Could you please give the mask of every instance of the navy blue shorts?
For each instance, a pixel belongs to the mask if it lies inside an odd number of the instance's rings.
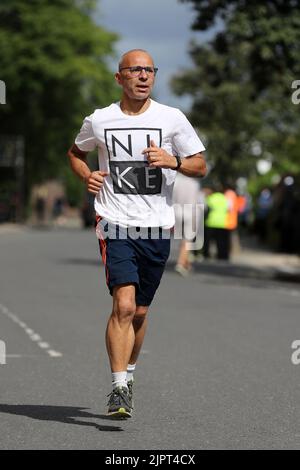
[[[127,230],[118,226],[110,224],[103,218],[97,217],[97,224],[96,228],[99,241],[100,250],[106,273],[106,280],[111,296],[113,293],[113,288],[118,285],[129,283],[136,284],[136,306],[150,306],[160,282],[170,251],[170,237],[166,238],[169,234],[161,228],[150,229],[140,228],[143,235],[139,236],[138,233],[139,228],[136,227],[137,234],[133,238]]]

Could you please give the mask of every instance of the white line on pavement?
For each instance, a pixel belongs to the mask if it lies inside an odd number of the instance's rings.
[[[52,350],[49,350],[47,351],[50,356],[53,357],[61,357],[62,355],[60,352]]]
[[[16,358],[31,357],[37,357],[37,355],[21,354],[6,354],[6,358]]]
[[[38,345],[43,349],[47,349],[49,348],[49,344],[45,342],[39,342]]]
[[[39,336],[41,335],[36,334],[32,334],[31,336],[30,334],[30,337],[32,341],[40,341],[43,339]]]
[[[51,357],[62,357],[63,354],[57,351],[53,350],[48,342],[43,341],[42,337],[38,334],[25,323],[14,313],[10,312],[8,308],[0,303],[0,312],[1,312],[21,327],[31,340],[47,353]],[[6,357],[23,357],[20,355],[6,355]]]

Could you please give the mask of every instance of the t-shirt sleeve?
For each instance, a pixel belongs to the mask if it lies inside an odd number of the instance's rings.
[[[193,127],[184,114],[178,109],[178,115],[176,120],[175,131],[173,137],[173,146],[174,150],[178,156],[182,157],[186,157],[198,153],[202,152],[206,149],[203,144],[199,138]]]
[[[76,137],[75,142],[75,143],[80,150],[88,152],[94,150],[97,144],[95,136],[93,130],[92,121],[93,113],[89,116],[85,117],[81,128],[80,131]]]

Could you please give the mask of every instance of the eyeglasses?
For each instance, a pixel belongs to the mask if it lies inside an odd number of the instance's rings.
[[[143,69],[147,75],[150,76],[155,76],[158,70],[158,68],[148,66],[146,67],[139,66],[135,66],[133,67],[124,67],[119,69],[119,71],[126,70],[128,70],[128,75],[132,77],[137,77],[142,73]]]

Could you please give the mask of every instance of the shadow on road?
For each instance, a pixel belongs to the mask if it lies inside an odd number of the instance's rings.
[[[214,260],[212,261],[207,261],[195,262],[193,265],[193,272],[199,274],[221,279],[221,278],[238,282],[240,284],[246,282],[248,286],[257,288],[258,287],[266,288],[266,282],[271,286],[275,286],[279,283],[292,286],[299,290],[300,272],[293,273],[283,272],[273,267],[265,267],[261,268],[242,264],[232,263],[225,261],[220,261]],[[166,270],[170,272],[174,271],[176,263],[172,260],[166,264]]]
[[[272,269],[264,270],[257,268],[243,265],[233,264],[227,261],[203,261],[201,262],[195,262],[193,266],[193,271],[198,273],[205,274],[224,276],[230,276],[234,278],[240,278],[265,279],[269,279],[274,275]],[[176,263],[173,261],[169,261],[166,268],[169,271],[173,271],[175,267]]]
[[[118,426],[99,425],[93,422],[78,421],[81,418],[90,418],[111,419],[105,415],[97,415],[84,411],[86,408],[59,406],[35,405],[16,405],[0,404],[0,413],[15,414],[13,415],[25,416],[37,420],[54,421],[62,423],[95,427],[97,430],[109,432],[118,431],[123,431],[123,429]]]

